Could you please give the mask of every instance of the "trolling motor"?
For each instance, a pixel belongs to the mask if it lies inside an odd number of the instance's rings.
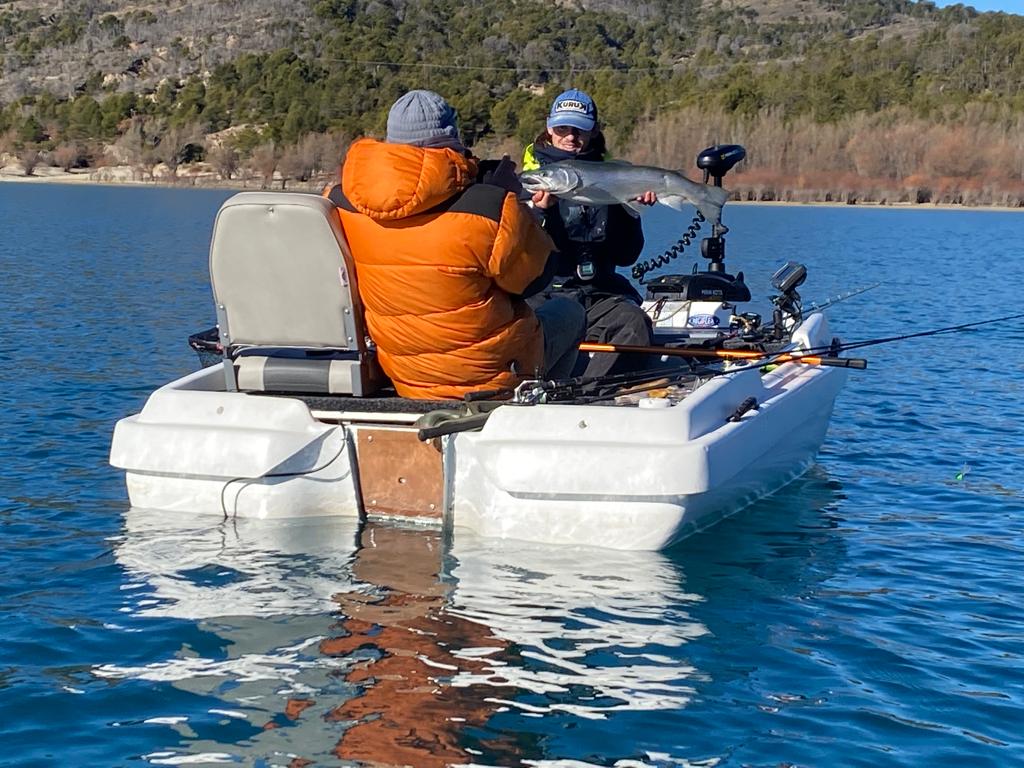
[[[739,145],[715,145],[704,150],[697,155],[696,166],[704,172],[703,181],[706,185],[711,178],[715,187],[721,187],[723,177],[734,165],[745,158],[745,148]],[[729,229],[720,223],[713,225],[712,237],[704,238],[701,243],[701,255],[710,261],[708,271],[714,273],[724,273],[725,242],[723,237]]]
[[[695,264],[693,273],[662,275],[647,283],[647,299],[651,301],[665,300],[699,302],[718,302],[729,303],[750,301],[751,295],[743,280],[742,271],[735,277],[726,273],[724,263],[726,226],[716,222],[712,229],[712,235],[701,240],[701,255],[710,261],[706,272],[698,272]],[[705,185],[711,178],[715,186],[721,187],[723,178],[730,169],[745,157],[745,149],[739,145],[716,145],[699,152],[696,161],[697,167],[703,171]],[[686,244],[696,231],[696,227],[690,226]],[[673,246],[673,256],[681,249]],[[700,217],[695,223],[699,226]]]

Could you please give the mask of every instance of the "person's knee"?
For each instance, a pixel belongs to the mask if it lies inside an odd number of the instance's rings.
[[[652,341],[653,336],[651,320],[642,308],[630,302],[622,302],[616,307],[613,320],[607,326],[611,332],[609,342],[621,344],[644,345],[649,345]]]
[[[651,319],[643,309],[634,305],[634,309],[628,315],[627,321],[625,325],[629,332],[645,344],[649,344],[652,338],[653,330]]]
[[[571,327],[575,330],[575,334],[578,341],[582,341],[586,336],[588,320],[585,308],[579,302],[569,301],[570,307],[569,311],[568,309]]]
[[[551,307],[557,315],[567,335],[571,333],[577,340],[582,340],[585,336],[587,325],[587,316],[584,307],[577,301],[562,297],[555,297],[549,300]]]

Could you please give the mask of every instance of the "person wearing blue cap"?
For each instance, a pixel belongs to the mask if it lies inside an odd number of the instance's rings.
[[[615,270],[635,264],[641,253],[644,242],[640,219],[622,205],[599,206],[578,204],[556,198],[546,192],[537,192],[532,199],[534,207],[541,211],[543,227],[553,239],[559,252],[555,273],[561,279],[548,294],[574,295],[587,311],[587,340],[608,344],[649,345],[653,343],[651,320],[641,308],[641,297],[629,281]],[[524,152],[523,171],[533,170],[548,164],[569,159],[604,161],[607,153],[605,139],[600,127],[597,106],[589,94],[577,89],[570,89],[558,95],[552,103],[544,129]],[[592,377],[622,372],[644,366],[645,360],[635,355],[599,354],[590,358],[582,375]],[[648,191],[636,200],[647,205],[657,202],[655,193]]]

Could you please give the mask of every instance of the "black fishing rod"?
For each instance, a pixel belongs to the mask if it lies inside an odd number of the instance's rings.
[[[609,344],[590,342],[585,342],[578,345],[581,352],[614,353],[637,353],[679,357],[703,357],[721,360],[761,359],[770,354],[774,356],[777,362],[792,362],[813,365],[865,369],[868,361],[858,358],[841,358],[833,356],[819,356],[801,351],[791,351],[781,350],[769,353],[762,350],[736,349],[711,349],[703,347],[675,347]]]
[[[686,365],[662,368],[653,368],[595,377],[577,377],[561,380],[554,380],[538,384],[549,397],[575,401],[579,398],[592,397],[594,392],[613,386],[617,396],[622,389],[643,384],[651,381],[667,379],[671,380],[696,375],[704,370],[705,366]]]
[[[757,362],[739,366],[735,365],[723,370],[704,366],[703,371],[705,375],[712,377],[749,370],[760,369],[767,365],[784,362],[800,362],[800,358],[809,358],[820,365],[815,356],[828,352],[827,365],[834,365],[846,361],[854,364],[841,367],[866,368],[866,361],[836,357],[839,352],[867,347],[891,342],[957,332],[976,327],[1015,320],[1024,318],[1024,312],[996,318],[895,336],[813,347],[803,350],[781,350],[774,352],[750,352],[758,356]],[[611,393],[604,395],[597,395],[588,399],[592,402],[612,398],[620,393]],[[666,350],[674,350],[676,354],[685,354],[686,348],[659,348]],[[706,349],[695,349],[694,352],[706,352]],[[660,385],[651,385],[652,389]]]
[[[637,393],[682,382],[686,377],[713,377],[750,370],[762,369],[767,365],[788,362],[801,362],[859,369],[867,368],[865,360],[836,357],[839,352],[898,341],[956,332],[976,327],[1024,318],[1024,312],[1011,315],[907,334],[812,347],[800,350],[788,349],[773,351],[739,350],[746,353],[736,358],[757,360],[746,365],[733,364],[725,369],[706,364],[647,369],[596,377],[575,377],[567,379],[531,382],[537,393],[556,402],[587,403],[613,399],[624,394]],[[634,350],[620,345],[599,345],[585,342],[580,348],[599,347],[610,347],[593,351],[639,351],[662,355],[685,356],[690,352],[706,354],[714,352],[706,348],[666,347],[646,347]],[[732,355],[725,355],[721,362],[727,362]],[[609,392],[599,392],[609,387],[614,388]],[[631,392],[622,390],[633,387]],[[494,395],[490,392],[477,394]]]
[[[901,335],[819,346],[792,352],[799,355],[827,352],[833,354],[843,351],[853,350],[892,342],[956,332],[975,327],[1020,319],[1024,318],[1024,312],[997,318],[979,321]]]

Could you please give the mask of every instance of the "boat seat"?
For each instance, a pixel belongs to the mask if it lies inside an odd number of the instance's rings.
[[[241,192],[228,199],[217,213],[210,252],[210,275],[217,312],[220,342],[225,352],[225,378],[228,391],[319,393],[319,394],[368,396],[386,383],[365,330],[361,303],[354,283],[355,269],[334,204],[321,196],[301,193]]]

